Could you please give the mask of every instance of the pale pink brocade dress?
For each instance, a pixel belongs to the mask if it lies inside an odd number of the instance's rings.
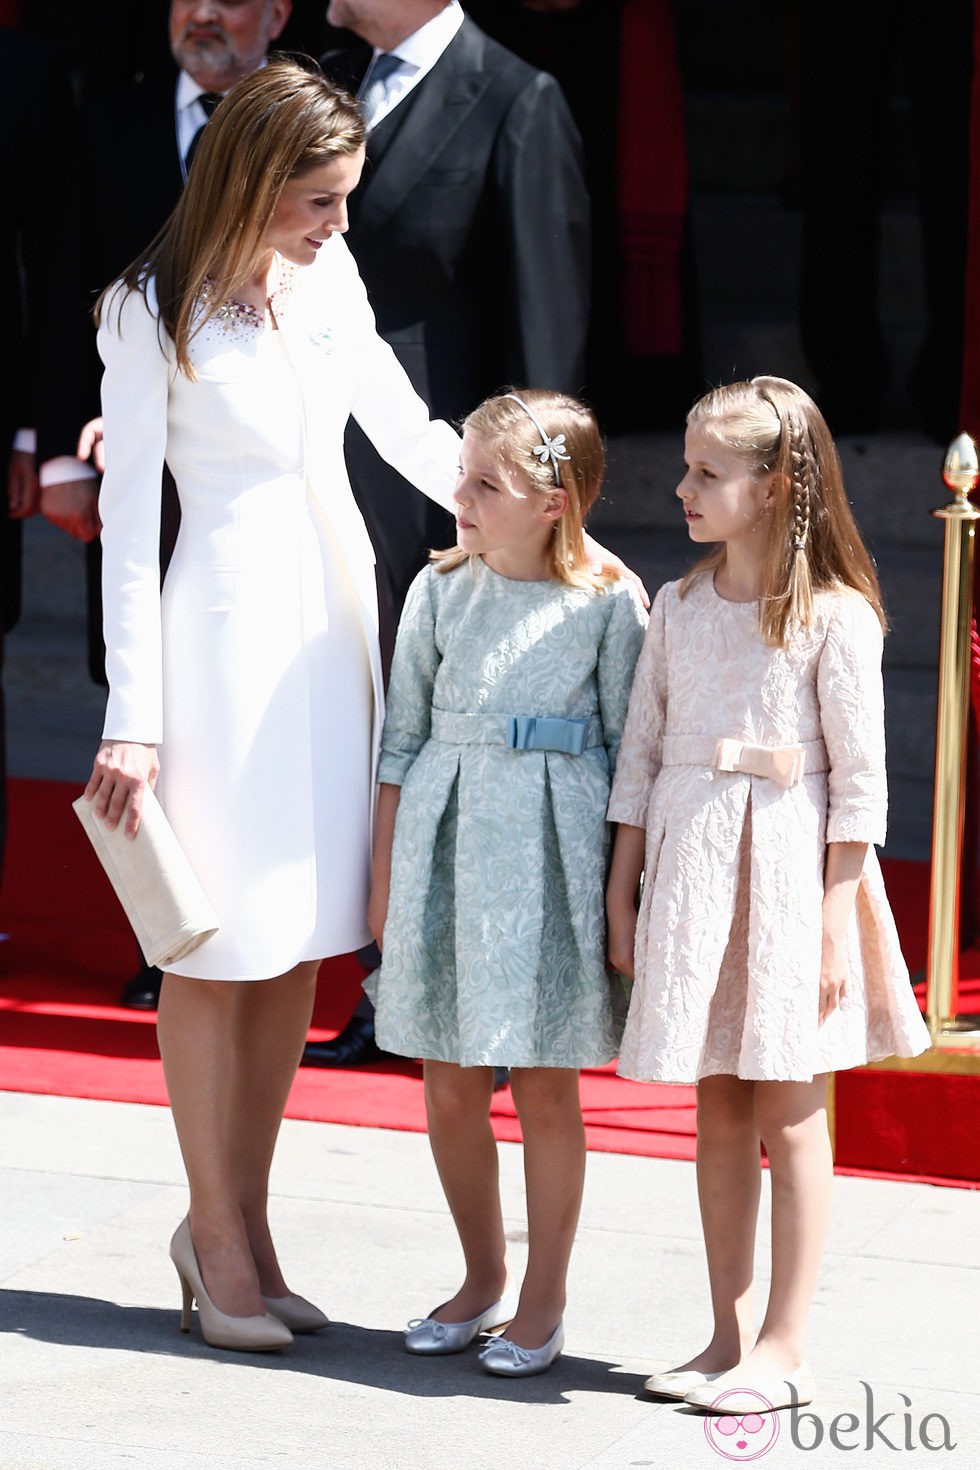
[[[916,1004],[873,845],[869,848],[848,933],[848,981],[839,1008],[818,1025],[824,867],[827,842],[884,842],[887,804],[881,667],[882,633],[875,612],[861,595],[847,590],[816,593],[813,627],[795,633],[785,649],[766,646],[759,628],[757,604],[724,601],[708,572],[696,578],[682,599],[677,582],[665,585],[656,598],[637,670],[609,808],[610,820],[646,829],[646,863],[636,941],[636,979],[618,1068],[622,1075],[640,1080],[690,1082],[719,1073],[757,1080],[803,1080],[891,1055],[918,1055],[930,1041]],[[804,746],[805,772],[798,784],[783,787],[769,777],[719,769],[712,763],[719,738],[764,747]]]

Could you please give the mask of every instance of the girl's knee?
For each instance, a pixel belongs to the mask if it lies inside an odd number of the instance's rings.
[[[472,1121],[475,1116],[488,1116],[492,1089],[492,1068],[463,1068],[454,1064],[426,1061],[424,1065],[424,1083],[427,1115],[431,1124],[450,1126]]]
[[[822,1143],[826,1132],[826,1078],[819,1077],[810,1082],[771,1082],[757,1084],[754,1102],[756,1126],[769,1155],[814,1141]]]
[[[756,1125],[753,1107],[753,1084],[742,1079],[728,1076],[713,1076],[702,1080],[697,1087],[697,1134],[699,1142],[729,1147],[743,1141],[749,1132],[755,1135]]]
[[[539,1128],[552,1127],[567,1127],[569,1123],[581,1125],[581,1110],[577,1070],[539,1067],[512,1069],[510,1083],[516,1109],[523,1125],[527,1117]]]

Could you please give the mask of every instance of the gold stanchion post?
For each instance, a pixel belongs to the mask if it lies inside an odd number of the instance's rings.
[[[954,501],[931,512],[945,523],[944,557],[940,643],[926,1015],[934,1047],[980,1048],[980,1017],[958,1017],[961,866],[965,804],[966,755],[970,690],[971,632],[973,608],[975,533],[980,514],[967,497],[980,478],[977,449],[969,435],[962,434],[950,445],[943,469],[944,481],[954,493]]]

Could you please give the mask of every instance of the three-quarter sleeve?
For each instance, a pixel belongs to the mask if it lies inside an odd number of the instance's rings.
[[[666,586],[658,592],[651,610],[649,624],[636,667],[626,722],[620,747],[608,813],[609,821],[645,828],[650,795],[661,766],[667,692],[666,643]]]
[[[887,808],[882,667],[883,633],[875,611],[858,593],[842,595],[831,619],[818,665],[817,686],[822,731],[829,758],[827,842],[866,842],[880,845],[885,841]]]
[[[168,399],[173,363],[163,344],[168,341],[159,330],[152,292],[128,291],[120,285],[107,300],[98,334],[98,348],[105,367],[102,386],[106,470],[98,500],[102,529],[104,634],[109,692],[103,737],[158,745],[163,737],[162,655],[159,550],[161,479],[166,452]]]
[[[440,661],[436,640],[432,579],[439,574],[427,566],[418,575],[410,587],[400,621],[390,675],[378,776],[379,783],[402,785],[419,752],[430,736],[433,688]]]
[[[637,594],[629,583],[622,583],[608,594],[610,600],[609,617],[598,653],[597,666],[597,688],[604,743],[608,756],[610,775],[615,773],[628,707],[633,675],[642,646],[647,619]]]

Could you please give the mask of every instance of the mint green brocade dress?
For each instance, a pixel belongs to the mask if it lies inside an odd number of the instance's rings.
[[[402,786],[393,846],[391,886],[380,975],[367,984],[375,1002],[377,1042],[396,1054],[473,1065],[582,1067],[606,1063],[617,1054],[622,1025],[621,983],[605,969],[604,887],[608,855],[606,806],[646,619],[633,590],[621,581],[596,594],[555,581],[525,582],[503,578],[477,559],[446,574],[427,567],[412,585],[400,625],[389,690],[378,780]],[[586,721],[586,748],[578,755],[555,749],[513,749],[506,743],[511,719],[522,715]]]

